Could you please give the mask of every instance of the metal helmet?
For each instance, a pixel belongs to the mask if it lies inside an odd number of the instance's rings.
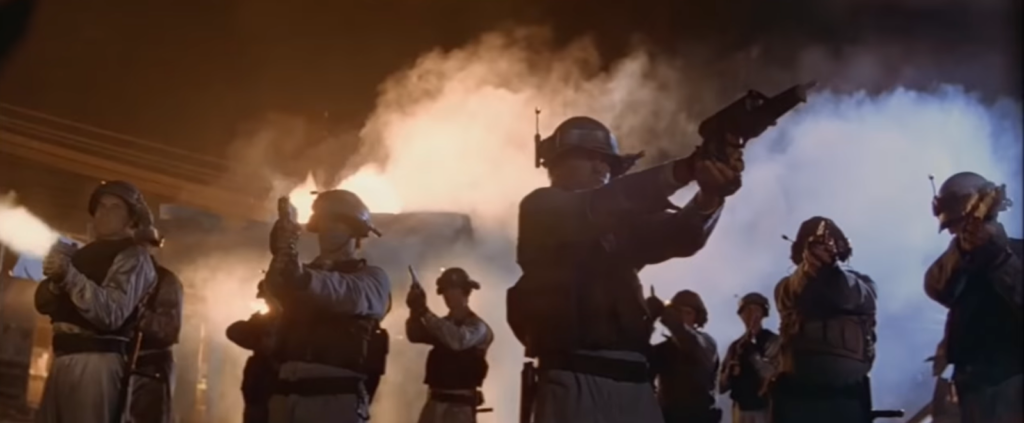
[[[932,202],[933,214],[940,222],[940,232],[947,229],[965,216],[972,201],[980,194],[994,190],[999,190],[996,202],[990,210],[987,218],[994,218],[998,213],[1006,210],[1012,205],[1012,201],[1006,197],[1002,187],[998,187],[992,182],[977,173],[969,172],[961,172],[951,176],[941,185]]]
[[[699,327],[704,326],[708,320],[708,315],[707,310],[699,294],[691,290],[682,290],[675,294],[670,301],[670,306],[678,306],[692,308],[696,314],[695,324]]]
[[[791,252],[790,256],[791,260],[794,264],[799,266],[802,262],[805,249],[808,242],[816,233],[819,227],[823,224],[825,228],[829,233],[836,245],[837,259],[841,262],[847,261],[852,255],[852,247],[848,239],[845,234],[832,219],[820,216],[814,216],[802,222],[794,239],[791,245]]]
[[[577,116],[568,119],[561,123],[549,137],[536,142],[535,163],[537,167],[547,167],[559,156],[568,151],[579,149],[597,152],[607,157],[610,168],[611,177],[616,177],[624,174],[643,156],[643,152],[624,155],[620,154],[618,142],[616,138],[604,124],[593,118],[584,116]]]
[[[380,236],[382,235],[372,223],[370,211],[360,198],[351,191],[337,189],[322,192],[318,194],[312,205],[313,212],[306,226],[307,230],[311,232],[318,232],[325,220],[338,220],[349,226],[356,238],[363,238],[368,237],[370,233]]]
[[[756,305],[762,307],[766,318],[769,314],[770,306],[768,298],[761,294],[756,292],[752,292],[743,296],[739,301],[737,312],[737,314],[741,313],[744,307],[748,305]]]
[[[437,293],[440,295],[444,290],[452,288],[463,289],[468,291],[480,289],[481,287],[479,283],[471,279],[467,272],[461,268],[456,267],[445,269],[436,281]]]
[[[112,195],[124,201],[133,220],[132,226],[135,238],[158,247],[164,242],[162,237],[154,226],[154,217],[141,192],[131,183],[120,180],[103,181],[91,193],[88,203],[88,213],[94,216],[100,200],[105,195]]]

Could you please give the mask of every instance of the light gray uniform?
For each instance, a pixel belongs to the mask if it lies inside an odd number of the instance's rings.
[[[289,300],[282,300],[283,313],[287,313],[288,307],[320,307],[331,312],[363,316],[382,320],[388,311],[390,298],[390,280],[384,270],[379,267],[368,265],[352,273],[322,270],[307,266],[303,270],[311,282],[303,292],[291,292]],[[310,396],[278,395],[271,396],[269,406],[269,423],[362,423],[369,419],[368,411],[369,407],[368,397],[358,394]],[[298,380],[310,378],[339,377],[349,377],[366,378],[356,371],[321,364],[286,360],[280,367],[279,378],[283,380]],[[293,282],[270,277],[272,272],[268,271],[267,281],[276,298],[284,298],[275,292],[290,290],[279,285]]]
[[[630,349],[573,351],[573,353],[646,364],[647,358],[641,351],[648,348],[653,322],[644,305],[643,294],[637,273],[645,266],[674,258],[691,256],[702,248],[716,225],[721,208],[701,212],[692,201],[676,213],[669,212],[668,198],[683,185],[674,180],[671,163],[616,178],[601,188],[577,192],[548,187],[535,190],[520,202],[518,259],[524,277],[509,292],[508,321],[518,339],[531,351],[531,331],[561,326],[565,333],[579,332],[579,327],[566,327],[571,319],[580,319],[578,325],[627,325],[631,328],[602,329],[616,337],[629,337]],[[544,370],[543,352],[537,352],[542,355],[533,412],[534,423],[659,423],[664,420],[651,382],[619,380],[578,372],[556,369]],[[602,311],[590,316],[566,314],[560,310],[569,307],[567,295],[551,293],[575,286],[592,296]]]
[[[36,307],[41,313],[53,316],[60,296],[67,295],[79,314],[100,331],[112,333],[118,330],[134,311],[142,298],[157,281],[151,256],[144,245],[134,245],[118,253],[101,284],[90,280],[73,266],[69,266],[63,280],[42,282],[36,292]],[[39,423],[110,423],[116,421],[119,392],[125,367],[124,355],[117,353],[86,352],[55,356],[45,386],[36,420]],[[55,321],[53,325],[54,335],[72,334],[119,339],[128,342],[127,337],[115,335],[98,335],[90,330],[65,322]]]
[[[460,324],[456,323],[450,315],[442,318],[429,311],[417,318],[410,317],[407,323],[407,333],[409,341],[415,343],[436,343],[455,351],[462,351],[472,349],[478,349],[486,352],[494,340],[493,332],[483,320],[474,314],[470,316]],[[436,401],[428,399],[421,412],[418,423],[476,423],[476,407],[458,403]],[[475,390],[432,390],[432,392],[460,395],[471,397],[477,395]],[[422,337],[423,333],[412,328],[415,324],[425,330],[427,337]]]

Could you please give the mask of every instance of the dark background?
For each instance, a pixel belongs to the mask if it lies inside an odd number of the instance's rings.
[[[322,1],[303,0],[41,0],[25,39],[0,76],[0,102],[39,111],[53,116],[190,150],[202,156],[223,158],[242,125],[274,112],[319,119],[329,110],[331,124],[357,129],[373,108],[379,84],[391,73],[410,65],[419,54],[434,48],[454,49],[487,31],[519,24],[552,27],[560,44],[581,36],[592,36],[607,63],[624,54],[633,43],[642,42],[667,55],[680,55],[710,68],[708,84],[732,87],[738,83],[718,77],[740,54],[757,50],[754,69],[772,69],[771,75],[801,72],[801,52],[813,47],[838,60],[865,46],[901,46],[902,51],[881,58],[918,71],[860,80],[846,76],[824,82],[840,89],[883,89],[899,84],[926,86],[941,82],[962,84],[985,95],[1020,97],[1020,0],[737,0],[619,0],[382,0]],[[0,154],[0,189],[17,189],[23,201],[45,217],[65,216],[67,207],[80,208],[95,181]],[[216,171],[220,165],[208,160],[202,164]],[[756,82],[755,75],[739,83]]]

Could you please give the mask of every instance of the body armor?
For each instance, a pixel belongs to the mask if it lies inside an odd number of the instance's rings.
[[[487,375],[489,368],[486,358],[486,350],[478,348],[471,348],[460,351],[456,351],[440,345],[435,345],[428,354],[425,379],[424,383],[433,389],[450,390],[474,390],[481,387]]]
[[[1024,338],[1020,310],[1016,309],[997,292],[992,282],[985,280],[986,276],[981,274],[969,274],[949,311],[946,330],[947,341],[946,352],[948,361],[959,369],[971,367],[974,371],[970,378],[983,386],[994,386],[1009,377],[1022,372],[1021,358],[1024,354]],[[1024,242],[1011,238],[1010,245],[1015,254],[1021,254]]]
[[[135,245],[135,241],[130,238],[115,240],[101,240],[87,244],[75,252],[72,258],[72,266],[89,280],[98,285],[102,284],[116,257],[125,250]],[[52,322],[58,322],[69,323],[99,335],[114,335],[126,338],[131,337],[130,329],[135,322],[134,318],[127,319],[120,329],[112,332],[101,330],[81,315],[67,294],[61,294],[58,298],[58,305],[56,309],[51,315]]]
[[[380,321],[374,318],[331,312],[311,307],[305,308],[291,308],[283,310],[281,317],[282,330],[278,332],[278,337],[274,354],[275,359],[282,363],[292,361],[315,363],[346,369],[369,375],[383,374],[380,355],[387,355],[387,332],[380,327]],[[342,272],[354,272],[365,266],[365,260],[356,260],[336,264],[332,270]],[[386,339],[382,349],[381,342],[382,336]],[[310,264],[311,268],[317,264]]]
[[[823,354],[842,357],[870,364],[874,361],[875,319],[874,315],[861,315],[840,313],[829,309],[826,305],[814,300],[813,296],[801,295],[797,302],[797,309],[800,316],[797,333],[788,339],[789,349],[794,356]]]
[[[765,382],[758,370],[751,361],[750,355],[766,356],[768,345],[777,338],[776,334],[766,329],[761,329],[754,338],[755,342],[742,346],[746,339],[739,341],[736,345],[740,370],[739,375],[731,377],[729,396],[737,405],[740,410],[763,410],[768,408],[769,402],[768,398],[764,396],[762,392]],[[743,348],[750,348],[750,351],[744,351]]]

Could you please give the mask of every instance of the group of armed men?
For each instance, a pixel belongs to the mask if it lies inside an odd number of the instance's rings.
[[[638,156],[621,154],[609,128],[590,117],[573,117],[560,124],[550,137],[536,140],[538,165],[546,168],[551,184],[531,192],[520,202],[517,257],[523,275],[507,292],[507,321],[529,359],[523,370],[521,421],[540,423],[708,423],[721,421],[722,411],[715,406],[715,391],[732,395],[734,423],[867,423],[879,416],[872,412],[869,375],[875,356],[876,284],[867,274],[848,268],[852,247],[838,224],[824,216],[804,220],[792,241],[790,258],[796,269],[776,284],[773,303],[782,320],[777,334],[761,326],[771,307],[767,296],[753,292],[741,298],[738,311],[747,329],[720,360],[715,340],[702,330],[709,316],[698,293],[684,289],[668,301],[645,296],[637,273],[646,266],[697,254],[712,234],[728,198],[741,189],[744,135],[704,136],[704,144],[687,157],[627,174]],[[364,203],[352,191],[332,190],[318,194],[306,229],[318,236],[319,256],[303,264],[296,246],[302,227],[283,214],[270,231],[271,261],[259,290],[271,309],[229,326],[227,338],[253,352],[244,370],[245,423],[368,422],[370,405],[383,372],[389,337],[379,324],[391,308],[391,279],[383,269],[359,258],[360,242],[378,232]],[[38,414],[39,423],[169,422],[173,364],[171,349],[181,328],[182,283],[150,255],[162,243],[141,193],[127,182],[100,184],[88,203],[96,239],[80,248],[57,245],[44,260],[45,279],[37,289],[36,305],[53,320],[53,361]],[[926,294],[949,310],[944,339],[936,356],[936,374],[951,362],[963,422],[1022,422],[1021,240],[1008,238],[997,216],[1010,205],[1005,190],[975,173],[963,172],[946,179],[933,199],[934,217],[954,237],[924,276]],[[460,268],[448,268],[435,284],[450,312],[442,317],[429,309],[425,291],[417,282],[408,290],[406,332],[409,341],[432,345],[426,364],[427,401],[420,414],[420,423],[474,423],[483,401],[481,387],[488,372],[487,351],[494,338],[491,328],[469,308],[470,292],[482,287]],[[681,209],[668,199],[691,182],[700,189]],[[669,331],[664,340],[652,346],[651,339],[658,320]]]

